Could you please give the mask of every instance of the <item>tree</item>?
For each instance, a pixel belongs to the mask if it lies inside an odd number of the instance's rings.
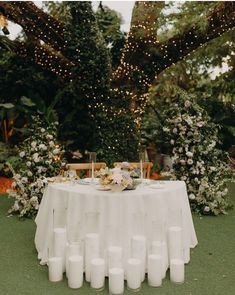
[[[108,128],[98,134],[109,134],[108,130],[117,130],[118,126],[115,121],[123,122],[124,117],[126,123],[120,125],[123,129],[116,133],[119,138],[114,137],[115,141],[110,141],[107,136],[99,141],[108,154],[114,149],[113,160],[125,155],[126,150],[122,149],[125,144],[125,138],[129,138],[134,151],[138,137],[132,136],[137,132],[148,95],[149,88],[157,75],[204,44],[234,27],[235,23],[235,2],[220,2],[213,5],[209,2],[205,3],[203,12],[194,24],[188,24],[182,31],[171,34],[163,34],[164,30],[160,31],[162,16],[166,5],[162,2],[136,2],[133,12],[131,28],[122,56],[120,65],[113,74],[111,84],[105,82],[100,89],[104,94],[108,92],[106,101],[104,97],[97,103],[102,121],[107,118],[105,126]],[[72,79],[71,86],[77,88],[73,85],[79,81],[79,67],[83,66],[79,61],[80,52],[76,47],[71,36],[74,28],[65,25],[41,10],[31,2],[2,2],[0,4],[3,15],[22,26],[28,38],[26,43],[18,42],[9,42],[9,46],[18,53],[35,61],[68,81]],[[95,26],[91,11],[90,4],[83,2],[69,3],[71,23],[75,25],[78,34],[79,29],[78,18],[84,19],[83,16],[88,16],[85,9],[88,9],[91,22]],[[205,24],[203,30],[200,23]],[[102,125],[94,124],[102,129]],[[95,110],[94,103],[91,109]],[[114,105],[110,108],[110,102]],[[88,81],[93,83],[94,79]],[[115,120],[111,118],[116,115]]]

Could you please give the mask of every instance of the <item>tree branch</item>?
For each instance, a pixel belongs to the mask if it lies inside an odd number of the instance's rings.
[[[26,58],[32,61],[46,69],[65,79],[72,79],[72,71],[74,64],[58,52],[54,51],[50,48],[45,45],[41,45],[37,42],[30,42],[24,43],[26,42],[12,41],[4,36],[0,36],[0,45],[3,49],[10,50],[21,56]]]
[[[231,1],[222,1],[217,4],[214,9],[210,14],[206,16],[208,24],[205,31],[201,31],[197,25],[193,25],[180,35],[175,36],[162,43],[158,43],[156,33],[154,42],[152,35],[145,38],[143,36],[136,34],[132,34],[133,28],[130,31],[130,36],[125,47],[121,63],[114,76],[113,84],[117,86],[121,85],[127,88],[135,85],[134,88],[139,89],[139,93],[146,91],[158,74],[171,65],[184,58],[188,54],[212,39],[216,38],[231,29],[235,27],[235,2]],[[140,13],[142,10],[141,23],[144,17],[148,21],[148,11],[142,7],[137,3]],[[152,24],[156,21],[157,13],[153,19],[152,17]],[[132,22],[134,29],[138,19]],[[156,5],[153,9],[162,9]],[[141,86],[146,80],[145,87]],[[130,73],[130,78],[126,78]],[[138,78],[134,80],[133,76]]]
[[[5,1],[0,1],[0,5],[1,11],[8,19],[20,25],[26,33],[34,36],[48,44],[56,50],[61,50],[62,52],[64,47],[65,48],[67,43],[64,37],[65,33],[65,28],[61,22],[52,17],[36,6],[33,2],[29,1],[11,1],[13,2]]]

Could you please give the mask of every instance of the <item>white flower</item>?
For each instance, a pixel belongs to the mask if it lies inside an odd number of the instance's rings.
[[[171,130],[169,128],[165,127],[163,127],[163,131],[165,132],[169,132]]]
[[[182,159],[183,160],[180,160],[181,165],[185,165],[186,163],[186,161]]]
[[[27,161],[26,164],[27,167],[30,167],[31,166],[31,162],[29,161]]]
[[[55,141],[50,141],[49,144],[50,147],[53,147],[55,145],[54,142]]]
[[[181,179],[183,181],[184,181],[188,178],[186,176],[182,176]]]
[[[60,153],[60,149],[57,148],[53,150],[53,154],[56,155]]]
[[[191,165],[193,164],[193,160],[192,159],[188,159],[187,162],[190,166]]]
[[[172,138],[170,141],[171,146],[172,144],[173,146],[175,142]]]
[[[34,148],[35,148],[37,144],[34,140],[31,144],[31,147]]]
[[[188,151],[187,154],[186,152],[187,157],[192,158],[193,157],[193,153]]]
[[[178,133],[177,132],[177,128],[174,128],[173,131],[174,134]]]
[[[22,159],[25,155],[25,152],[23,151],[22,150],[19,154],[19,155]]]
[[[27,183],[28,182],[28,178],[26,177],[22,177],[21,180],[22,183]]]
[[[46,131],[45,130],[44,128],[41,128],[41,131],[42,133]]]
[[[195,198],[195,196],[192,192],[189,196],[189,199],[194,200]]]
[[[204,209],[205,212],[209,212],[210,210],[211,209],[207,206],[205,206]]]
[[[40,144],[39,147],[39,149],[43,150],[47,150],[47,148],[45,144]]]
[[[184,104],[186,108],[190,107],[191,106],[191,102],[188,100],[186,100]]]
[[[178,149],[179,153],[182,153],[183,152],[183,148],[181,147]]]
[[[33,175],[31,171],[28,171],[27,174],[30,178],[32,175]]]
[[[53,136],[51,134],[47,134],[46,137],[48,139],[53,139]]]
[[[198,122],[197,125],[198,127],[202,127],[204,124],[204,122],[202,121]]]

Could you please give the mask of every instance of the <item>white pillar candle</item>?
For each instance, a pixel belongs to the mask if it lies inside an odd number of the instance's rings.
[[[184,261],[180,259],[171,259],[170,262],[170,280],[175,283],[177,283],[179,284],[184,282]]]
[[[69,267],[68,276],[68,285],[69,287],[74,289],[81,288],[83,284],[83,257],[78,255],[73,255],[75,256],[70,256],[68,259],[68,269]]]
[[[72,244],[67,243],[66,246],[66,252],[65,250],[66,254],[66,277],[68,273],[68,258],[71,256],[78,255],[82,254],[80,252],[81,248],[80,250],[80,244],[78,243],[70,243]]]
[[[91,283],[91,288],[95,289],[98,291],[99,291],[103,290],[105,281],[105,263],[104,259],[98,258],[91,260],[91,275],[90,279]]]
[[[132,258],[136,258],[141,260],[141,270],[142,276],[141,274],[142,280],[143,282],[145,278],[146,260],[146,238],[143,236],[135,235],[137,236],[133,236],[131,242],[131,256]]]
[[[124,272],[122,268],[113,268],[109,269],[109,294],[112,295],[120,295],[124,293]]]
[[[168,267],[167,265],[168,263],[166,260],[168,259],[166,258],[167,250],[166,243],[161,241],[153,241],[151,247],[151,254],[157,255],[162,257],[162,278],[165,278],[166,274],[166,271]],[[165,247],[165,249],[162,248]]]
[[[122,247],[112,246],[108,248],[108,268],[122,268]]]
[[[149,286],[154,287],[158,287],[162,285],[162,262],[163,264],[162,256],[160,255],[152,254],[148,256],[148,282]]]
[[[88,233],[90,234],[86,234],[85,243],[85,277],[87,282],[90,282],[90,274],[91,260],[95,258],[99,258],[99,235],[95,233]]]
[[[181,227],[175,226],[173,226],[168,229],[169,239],[169,259],[182,259],[183,257],[182,238],[182,231]]]
[[[141,261],[140,259],[132,258],[130,259],[128,259],[127,264],[126,274],[127,284],[128,289],[137,292],[135,291],[139,291],[141,287],[142,276],[141,269]]]
[[[153,241],[151,245],[151,254],[160,255],[162,255],[162,241]]]
[[[62,259],[63,273],[65,270],[65,251],[67,240],[66,229],[64,228],[54,228],[53,232],[54,238],[53,251],[53,255],[56,257],[62,257]]]
[[[50,257],[48,261],[49,279],[52,282],[57,282],[62,280],[63,278],[63,272],[62,261],[62,257]]]

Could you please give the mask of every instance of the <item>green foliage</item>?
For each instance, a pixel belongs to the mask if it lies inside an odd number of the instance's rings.
[[[115,69],[119,64],[121,56],[121,50],[123,49],[125,41],[125,37],[126,37],[124,32],[122,32],[120,28],[122,21],[121,15],[106,6],[100,5],[96,13],[96,17],[98,26],[110,51],[112,62],[112,67]]]
[[[17,149],[11,146],[7,145],[3,143],[0,143],[0,176],[12,177],[13,176],[11,171],[10,170],[8,165],[6,165],[6,161],[11,164],[11,166],[15,169],[19,169],[20,165],[20,159],[18,155],[16,154],[18,153]]]

